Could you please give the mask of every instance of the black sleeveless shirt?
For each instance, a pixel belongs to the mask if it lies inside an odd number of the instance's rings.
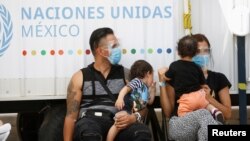
[[[99,71],[94,68],[94,63],[90,64],[88,67],[81,69],[81,70],[83,74],[82,96],[81,107],[80,113],[86,111],[87,108],[98,108],[105,109],[109,110],[113,112],[114,110],[114,100],[113,102],[101,84],[97,79],[94,74],[98,74],[103,81],[104,81],[106,85],[115,96],[116,97],[117,97],[120,91],[126,84],[123,66],[119,65],[112,65],[109,73],[106,79],[103,76]]]

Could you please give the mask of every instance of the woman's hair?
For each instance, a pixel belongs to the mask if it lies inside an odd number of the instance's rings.
[[[209,49],[210,47],[210,43],[205,35],[201,34],[195,34],[191,36],[195,39],[196,39],[197,42],[201,42],[205,41],[208,45]]]
[[[179,40],[177,49],[178,51],[178,55],[179,53],[180,57],[192,57],[196,55],[197,49],[197,44],[198,46],[197,42],[192,36],[188,35],[186,36],[185,36]]]
[[[144,78],[147,73],[147,72],[151,73],[153,72],[153,68],[147,61],[143,60],[138,60],[136,61],[132,64],[132,65],[130,69],[129,78],[131,80],[135,78],[140,78],[140,79]]]

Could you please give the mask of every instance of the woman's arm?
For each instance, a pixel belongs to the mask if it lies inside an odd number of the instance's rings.
[[[172,112],[173,112],[175,97],[174,98],[175,94],[174,90],[172,86],[168,85],[169,86],[160,86],[160,101],[162,109],[165,115],[165,116],[169,118],[170,117]],[[164,76],[164,75],[167,70],[167,68],[162,68],[158,70],[159,81],[162,82],[166,80]]]
[[[206,97],[206,98],[209,102],[211,104],[217,108],[223,113],[224,117],[226,120],[231,118],[231,101],[229,93],[229,89],[227,85],[226,87],[225,87],[218,92],[219,98],[221,102],[221,103],[219,102],[214,98],[210,95],[210,92],[207,92]]]
[[[171,86],[169,85],[165,87],[160,87],[160,101],[162,109],[166,117],[170,118],[171,114],[173,113],[174,105],[175,98],[174,95],[175,95],[174,88]]]

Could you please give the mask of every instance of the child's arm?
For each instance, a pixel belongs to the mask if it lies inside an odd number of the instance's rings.
[[[115,106],[119,109],[117,110],[121,110],[124,106],[124,99],[125,95],[129,93],[132,89],[128,86],[124,86],[119,93],[119,95],[115,104]]]
[[[156,82],[154,82],[149,88],[149,95],[150,97],[148,103],[150,106],[154,101],[156,93]]]

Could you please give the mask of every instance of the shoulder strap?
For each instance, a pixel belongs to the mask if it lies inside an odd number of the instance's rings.
[[[97,74],[96,77],[97,79],[101,84],[106,91],[109,96],[110,97],[112,101],[116,101],[116,98],[115,97],[110,90],[105,84],[104,81],[99,77],[101,76]]]
[[[116,98],[115,97],[110,90],[105,84],[105,83],[99,74],[93,72],[95,71],[91,69],[93,68],[89,67],[88,68],[89,72],[93,74],[91,75],[96,78],[100,83],[107,93],[109,97],[110,97],[112,101],[116,101]]]

